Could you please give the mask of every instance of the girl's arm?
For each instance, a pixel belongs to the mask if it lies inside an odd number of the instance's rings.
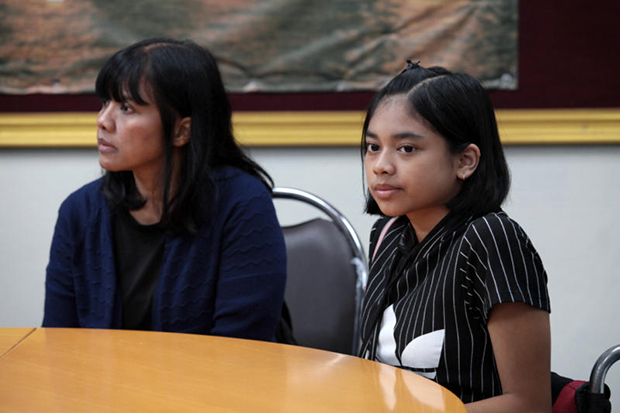
[[[551,413],[550,352],[550,337],[549,314],[545,311],[522,303],[517,302],[498,304],[492,308],[488,322],[488,327],[503,391],[502,395],[466,405],[468,413],[477,413],[496,412],[509,413],[514,412]]]

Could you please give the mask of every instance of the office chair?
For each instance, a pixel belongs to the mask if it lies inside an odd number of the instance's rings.
[[[605,383],[605,379],[608,371],[612,365],[620,359],[620,345],[616,345],[608,349],[599,356],[592,369],[589,382],[579,380],[575,380],[560,376],[556,373],[552,373],[552,394],[553,408],[552,413],[607,413],[611,412],[610,394],[610,389]]]
[[[285,292],[285,300],[292,324],[292,333],[298,345],[348,354],[357,354],[359,342],[359,323],[364,285],[368,273],[366,260],[360,239],[350,223],[338,210],[321,198],[298,189],[286,188],[274,188],[272,193],[273,199],[285,199],[299,201],[312,206],[323,212],[330,219],[317,218],[304,221],[298,224],[282,227],[287,249],[287,284]]]

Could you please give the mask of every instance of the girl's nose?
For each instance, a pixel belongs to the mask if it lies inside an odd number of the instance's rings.
[[[376,161],[373,166],[373,172],[376,174],[385,174],[392,175],[395,171],[395,167],[392,160],[387,151],[383,151],[385,152],[380,153],[376,159]]]
[[[97,119],[97,128],[105,130],[109,132],[113,130],[114,126],[114,122],[111,115],[111,112],[113,105],[111,102],[106,105],[102,106],[102,107],[98,114]]]

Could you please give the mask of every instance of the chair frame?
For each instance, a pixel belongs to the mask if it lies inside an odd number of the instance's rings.
[[[590,392],[596,394],[604,394],[605,390],[605,381],[607,373],[611,366],[620,359],[620,345],[616,345],[611,347],[601,354],[593,366],[590,377]]]
[[[352,346],[353,354],[358,354],[360,342],[360,320],[364,289],[368,276],[368,265],[365,253],[360,238],[348,219],[338,210],[332,205],[314,194],[299,189],[284,187],[276,187],[272,189],[272,198],[277,199],[290,199],[300,201],[313,206],[328,216],[347,239],[354,256],[350,263],[355,266],[357,276],[356,289],[356,318],[354,321],[354,336]]]

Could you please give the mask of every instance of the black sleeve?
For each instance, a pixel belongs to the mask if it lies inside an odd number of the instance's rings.
[[[547,276],[540,257],[522,228],[504,214],[490,214],[475,221],[467,231],[462,252],[467,257],[465,270],[470,274],[468,287],[471,307],[487,320],[493,305],[510,302],[521,302],[550,312],[550,305],[547,287]]]

